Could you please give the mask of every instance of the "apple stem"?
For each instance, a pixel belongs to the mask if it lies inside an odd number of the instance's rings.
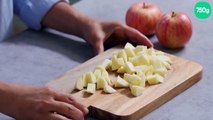
[[[176,14],[173,10],[172,15],[173,18],[174,16],[175,18]]]

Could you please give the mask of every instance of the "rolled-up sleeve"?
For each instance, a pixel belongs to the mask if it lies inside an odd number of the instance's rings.
[[[41,27],[41,22],[43,18],[54,5],[59,2],[68,2],[68,0],[14,0],[14,13],[22,19],[28,27],[34,29],[39,30]]]

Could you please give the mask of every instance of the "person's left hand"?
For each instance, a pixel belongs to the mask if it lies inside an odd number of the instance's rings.
[[[91,44],[94,49],[95,53],[98,54],[104,51],[104,44],[113,45],[129,41],[130,42],[137,44],[141,44],[145,45],[149,47],[153,47],[153,45],[149,39],[144,35],[135,29],[127,26],[118,22],[100,21],[94,21],[96,22],[91,22],[88,27],[85,28],[83,32],[84,34],[84,38],[87,42]]]

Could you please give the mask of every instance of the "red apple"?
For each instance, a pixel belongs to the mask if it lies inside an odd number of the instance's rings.
[[[182,47],[190,40],[192,33],[192,24],[190,18],[185,14],[181,12],[173,12],[166,14],[162,16],[158,24],[157,23],[156,31],[156,35],[159,41],[164,47],[171,48],[178,48]]]
[[[136,3],[131,6],[130,7],[127,12],[126,17],[126,23],[127,25],[136,29],[145,35],[151,35],[155,33],[155,29],[157,24],[160,19],[161,15],[161,12],[159,8],[155,5],[151,3],[139,2],[141,3]]]

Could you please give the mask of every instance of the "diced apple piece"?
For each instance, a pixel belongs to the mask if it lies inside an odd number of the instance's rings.
[[[128,87],[129,86],[128,82],[124,80],[124,79],[119,76],[118,76],[116,80],[115,81],[114,85],[116,86],[114,87]]]
[[[112,94],[110,93],[115,93],[117,91],[115,89],[108,85],[107,84],[104,88],[104,92],[107,93]]]
[[[112,65],[112,61],[108,59],[105,59],[103,63],[102,62],[102,66],[106,69],[109,69]]]
[[[167,71],[167,69],[163,67],[159,68],[154,69],[154,72],[164,77],[166,75]]]
[[[139,46],[135,46],[137,47],[134,49],[135,54],[137,54],[141,52],[144,52],[144,54],[147,50],[147,46],[137,45]]]
[[[145,65],[149,65],[150,63],[150,57],[149,59],[150,56],[146,53],[142,53],[133,57],[128,58],[129,62],[130,62],[135,66]]]
[[[82,77],[83,83],[83,87],[86,87],[88,83],[88,81],[86,77],[86,75],[85,73]]]
[[[112,70],[116,70],[120,68],[120,67],[124,65],[124,61],[123,58],[118,58],[114,55],[113,54],[112,61]]]
[[[168,70],[171,70],[171,66],[168,62],[164,61],[163,64]]]
[[[139,56],[136,56],[128,58],[129,63],[130,61],[135,67],[137,63],[137,57]]]
[[[157,51],[155,52],[157,56],[160,55],[164,55],[164,52],[160,51]]]
[[[97,82],[97,89],[104,89],[105,86],[108,85],[107,81],[102,77],[101,76]]]
[[[128,77],[132,74],[124,73],[124,75],[123,79],[127,81],[128,83]]]
[[[107,71],[105,70],[106,71],[102,71],[102,77],[106,80],[109,85],[112,85],[112,83],[109,77],[109,75]]]
[[[169,71],[171,68],[171,64],[170,66],[171,61],[170,58],[166,57],[168,56],[159,55],[157,56],[152,58],[153,66],[155,66],[155,68],[159,68],[159,67],[163,66],[167,68]]]
[[[132,95],[137,96],[135,97],[142,95],[143,91],[144,91],[144,87],[140,86],[136,86],[134,85],[130,87],[130,88]]]
[[[142,81],[140,77],[134,74],[133,75],[129,74],[124,74],[124,78],[129,84],[134,85],[140,86],[142,83]]]
[[[165,61],[169,63],[169,64],[173,64],[172,63],[171,59],[167,56],[163,55],[157,55],[157,57],[163,61]]]
[[[131,58],[129,58],[129,61],[135,66],[145,65],[149,65],[150,63],[150,59],[148,54],[144,53],[139,55],[138,55]]]
[[[143,72],[139,72],[138,74],[137,72],[137,77],[138,75],[141,79],[141,81],[140,86],[145,87],[146,79],[146,77],[144,73]]]
[[[82,90],[84,87],[83,77],[81,77],[76,81],[75,88],[75,89],[80,90]]]
[[[143,82],[141,78],[138,76],[134,74],[129,78],[129,81],[132,86],[133,85],[141,86],[143,83],[141,82]]]
[[[96,83],[97,82],[96,79],[95,75],[91,72],[87,72],[85,75],[85,79],[87,82],[88,83]]]
[[[96,78],[96,80],[100,79],[98,78],[102,76],[102,71],[99,69],[95,69],[94,74]]]
[[[128,58],[130,57],[134,57],[135,55],[135,53],[133,49],[129,48],[126,48],[124,49],[126,53]]]
[[[96,84],[92,83],[88,83],[86,91],[88,93],[94,94],[96,90]]]
[[[122,74],[126,72],[124,66],[122,66],[117,70],[117,74],[118,73]]]
[[[130,73],[135,73],[136,71],[134,65],[130,62],[126,62],[124,66],[126,72],[132,74]]]
[[[143,64],[147,65],[150,64],[150,59],[148,55],[146,54],[141,54],[139,57],[139,61],[138,65],[145,65]],[[140,62],[140,60],[141,60],[141,61]]]
[[[135,68],[136,72],[141,72],[145,73],[153,68],[150,67],[152,66],[146,65],[139,65],[141,66],[136,66]]]
[[[147,54],[151,56],[156,56],[156,54],[154,48],[150,47],[152,48],[147,49]]]
[[[125,43],[127,44],[123,47],[126,48],[135,49],[135,47],[130,43]]]
[[[161,60],[156,56],[152,56],[150,62],[151,60],[151,63],[154,68],[154,69],[163,68],[164,66],[162,62],[162,60]]]
[[[97,66],[95,71],[98,70],[102,71],[101,72],[101,76],[107,81],[107,83],[111,85],[112,84],[110,79],[109,76],[108,72],[106,70],[103,66]],[[98,74],[99,74],[99,73],[98,72]],[[98,79],[97,80],[98,82]]]
[[[148,80],[153,78],[154,74],[153,76],[154,73],[153,70],[149,70],[151,71],[148,71],[145,73],[146,79],[147,82]]]
[[[117,57],[119,58],[123,58],[125,63],[127,60],[127,55],[125,51],[123,50],[122,50],[118,52]]]
[[[164,78],[158,74],[153,75],[152,76],[150,75],[147,79],[148,83],[151,85],[158,84],[163,82]]]

